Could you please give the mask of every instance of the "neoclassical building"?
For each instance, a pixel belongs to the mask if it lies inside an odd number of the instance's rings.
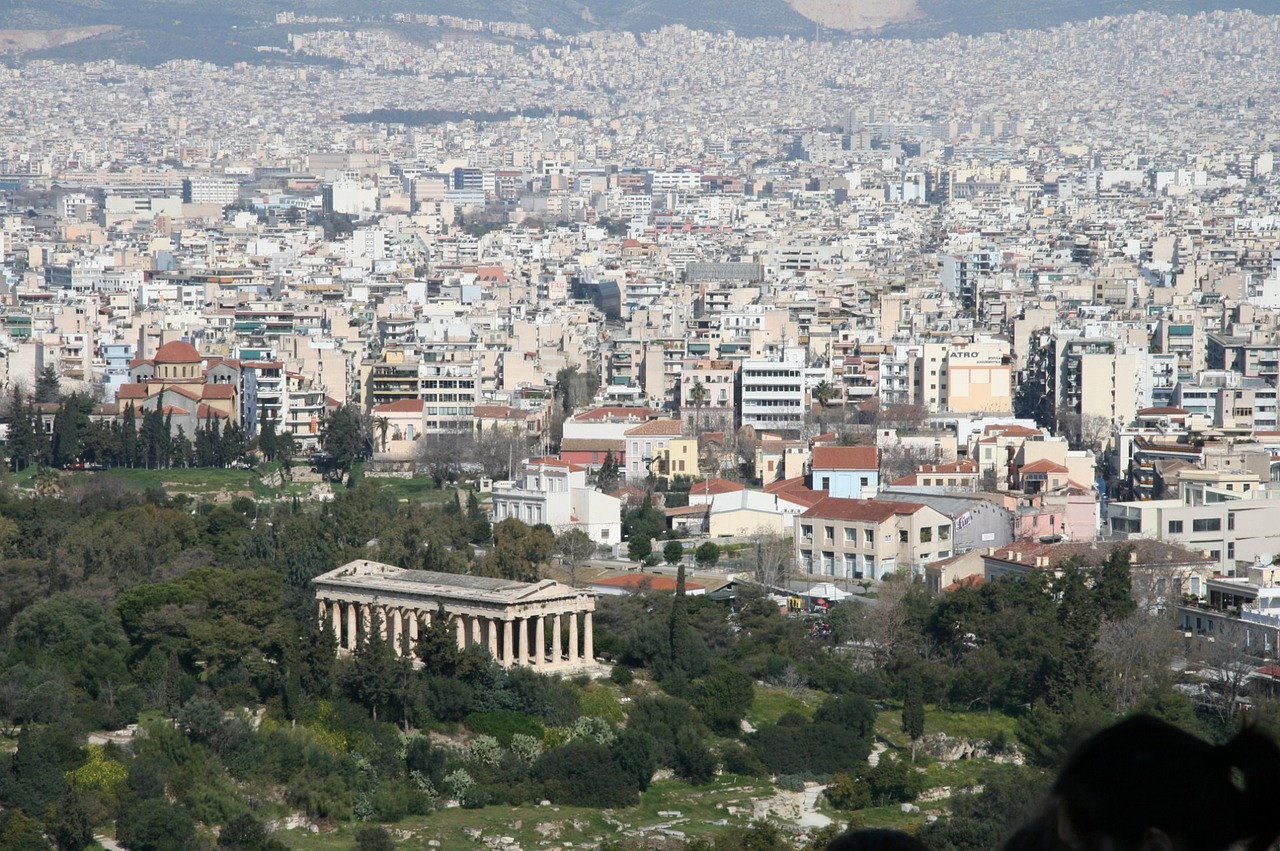
[[[455,626],[459,649],[481,644],[504,667],[527,666],[539,671],[556,672],[583,668],[594,663],[593,632],[594,594],[550,580],[535,583],[406,569],[368,560],[356,560],[313,579],[321,621],[329,620],[341,653],[351,653],[378,622],[380,638],[392,641],[397,653],[415,653],[418,633],[443,611]]]

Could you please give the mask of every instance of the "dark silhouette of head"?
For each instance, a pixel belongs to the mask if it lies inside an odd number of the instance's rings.
[[[846,832],[838,836],[827,845],[826,851],[927,851],[926,846],[913,836],[900,831],[885,829],[860,829]]]
[[[1219,851],[1240,842],[1249,851],[1265,851],[1280,834],[1280,749],[1271,737],[1248,726],[1223,745],[1214,745],[1154,717],[1137,715],[1105,729],[1081,744],[1066,762],[1052,788],[1057,838],[1069,848],[1157,851]]]

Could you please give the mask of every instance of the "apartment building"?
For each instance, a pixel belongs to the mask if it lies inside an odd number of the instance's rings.
[[[805,573],[852,579],[878,580],[900,570],[922,578],[925,564],[952,556],[952,522],[941,512],[919,503],[827,497],[795,518],[796,562]]]
[[[518,519],[530,525],[545,523],[558,533],[571,529],[582,529],[598,544],[615,545],[621,541],[621,500],[599,492],[586,483],[586,469],[554,458],[541,458],[526,462],[517,480],[494,483],[491,512],[494,523],[510,518]]]

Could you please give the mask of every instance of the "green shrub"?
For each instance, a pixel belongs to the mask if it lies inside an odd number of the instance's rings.
[[[476,733],[492,736],[504,747],[510,747],[512,736],[520,734],[542,740],[546,731],[542,724],[530,716],[514,711],[505,710],[501,711],[473,713],[467,716],[464,722],[466,727]]]
[[[609,748],[595,742],[584,740],[574,740],[541,756],[533,766],[533,776],[543,783],[546,797],[555,803],[588,807],[609,808],[633,806],[639,801],[637,791],[630,778],[621,771]]]

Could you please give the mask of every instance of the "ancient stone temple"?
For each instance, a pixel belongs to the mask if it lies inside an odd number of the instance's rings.
[[[480,644],[504,667],[527,666],[540,671],[567,671],[592,665],[594,594],[550,580],[528,583],[492,578],[412,570],[367,560],[356,560],[313,579],[321,621],[328,621],[336,637],[340,653],[351,653],[376,625],[381,639],[391,641],[398,654],[415,653],[419,631],[442,613],[454,624],[459,648]]]

